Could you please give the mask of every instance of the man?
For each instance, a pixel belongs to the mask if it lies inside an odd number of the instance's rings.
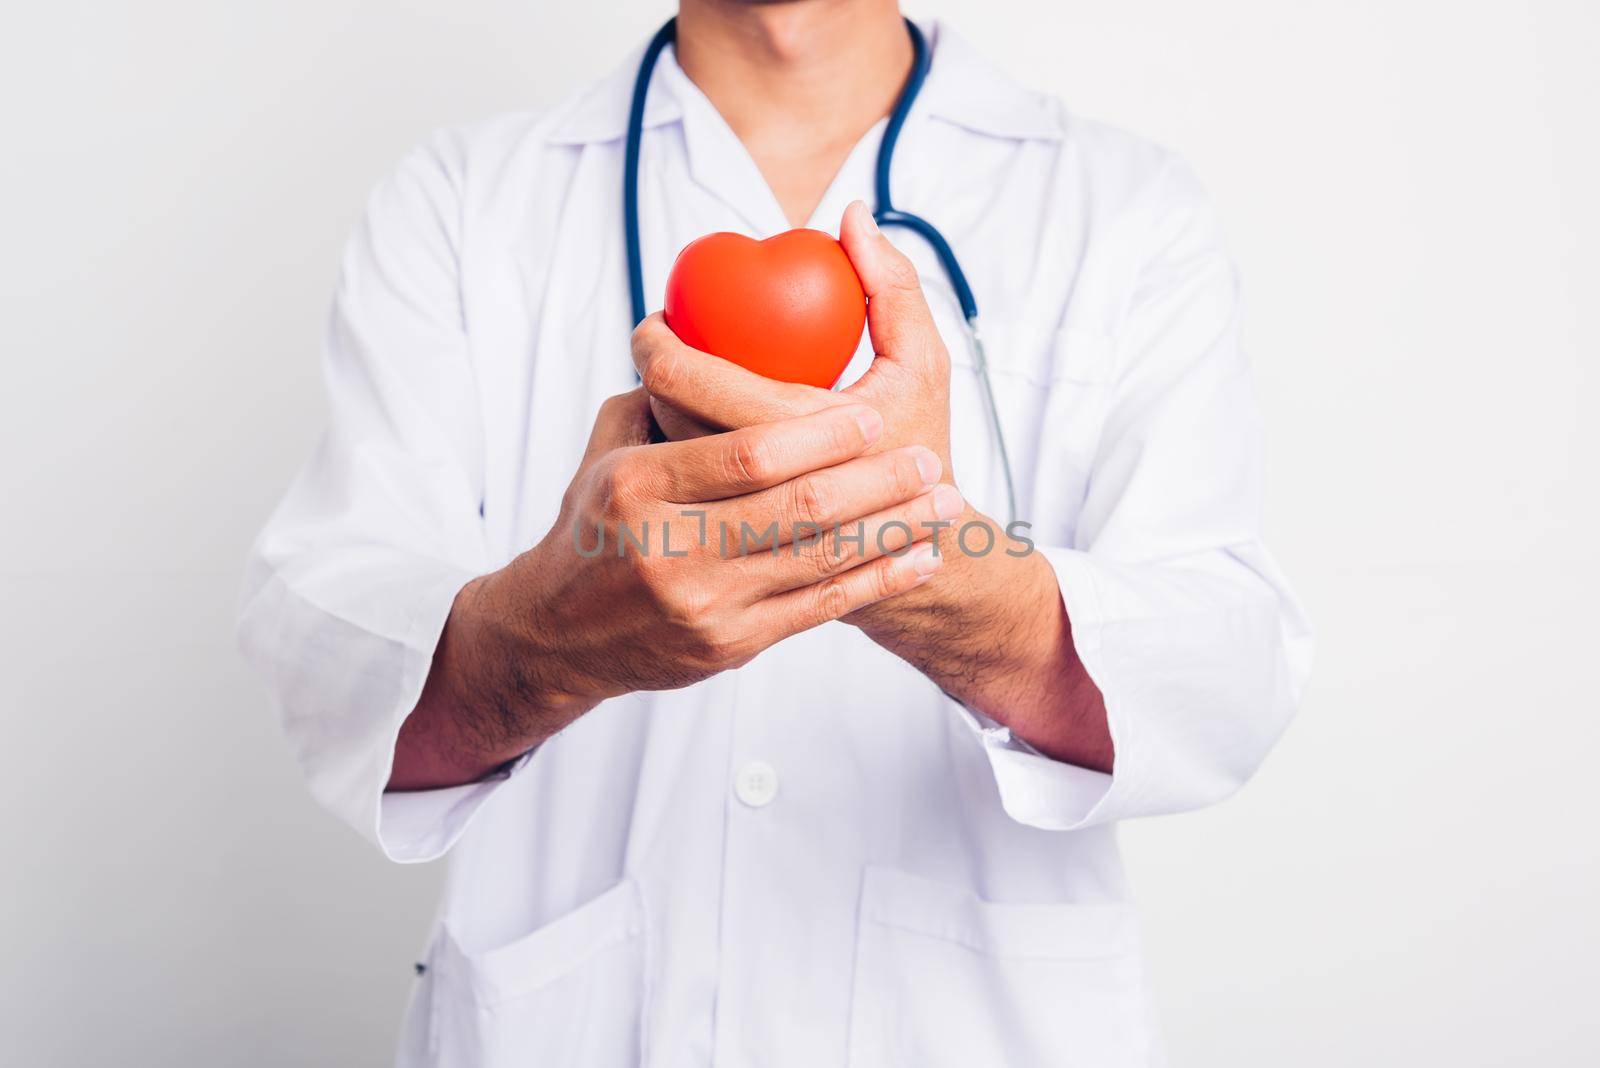
[[[1291,715],[1308,667],[1307,627],[1259,541],[1261,439],[1248,371],[1239,349],[1235,279],[1210,211],[1190,174],[1165,151],[1078,118],[1004,78],[944,27],[926,28],[933,64],[894,157],[895,202],[937,224],[958,251],[984,312],[994,390],[1026,525],[1007,530],[1003,472],[949,283],[920,237],[879,233],[866,209],[875,148],[913,60],[906,26],[890,0],[683,1],[676,36],[649,83],[639,177],[647,292],[658,301],[673,255],[691,239],[721,229],[762,237],[805,224],[837,231],[868,296],[869,340],[836,393],[770,382],[680,343],[658,315],[631,329],[619,209],[625,124],[638,58],[546,115],[508,117],[432,138],[377,190],[347,255],[326,349],[332,423],[323,444],[261,536],[247,583],[241,640],[271,680],[314,794],[399,862],[453,855],[447,894],[423,959],[400,1055],[404,1064],[721,1065],[1135,1065],[1158,1059],[1114,822],[1217,802],[1248,778]],[[715,532],[777,523],[779,552],[721,552]],[[854,540],[799,537],[802,524],[856,531]]]

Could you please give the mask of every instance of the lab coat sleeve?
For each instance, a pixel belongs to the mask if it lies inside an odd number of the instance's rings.
[[[458,286],[460,157],[446,134],[407,155],[393,175],[376,189],[346,251],[323,351],[330,421],[318,447],[259,536],[247,567],[239,626],[240,648],[267,678],[286,733],[317,800],[400,862],[439,856],[460,834],[470,814],[511,770],[463,787],[415,794],[385,794],[400,725],[416,703],[454,597],[467,582],[488,570],[480,509],[483,489],[483,431]]]
[[[1079,657],[1103,695],[1116,754],[1110,775],[1050,760],[992,721],[966,713],[993,766],[1002,803],[1010,816],[1030,826],[1070,830],[1133,817],[1195,809],[1227,797],[1248,779],[1290,721],[1310,669],[1309,624],[1261,541],[1263,453],[1261,422],[1248,364],[1240,348],[1237,279],[1206,198],[1186,167],[1172,161],[1156,183],[1126,308],[1116,332],[1117,371],[1073,546],[1040,547],[1056,574]]]

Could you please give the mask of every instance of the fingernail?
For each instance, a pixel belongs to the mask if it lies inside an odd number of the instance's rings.
[[[867,444],[874,444],[881,436],[883,429],[883,421],[881,416],[875,409],[868,407],[862,407],[852,413]]]
[[[963,509],[964,503],[963,497],[953,486],[941,485],[934,490],[934,506],[936,514],[940,519],[951,519],[959,515]]]
[[[938,457],[930,451],[924,450],[917,455],[916,463],[919,474],[923,481],[924,486],[931,486],[937,483],[942,473],[942,464]]]
[[[878,232],[877,224],[871,210],[863,200],[857,200],[851,203],[851,208],[859,208],[860,214],[864,216],[866,228],[870,234],[876,235]]]
[[[939,570],[943,562],[942,557],[937,554],[931,546],[920,546],[912,552],[910,562],[913,569],[919,577],[926,578]]]

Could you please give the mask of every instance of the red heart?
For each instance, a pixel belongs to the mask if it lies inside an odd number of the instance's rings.
[[[858,347],[865,319],[865,293],[840,243],[820,230],[796,229],[759,241],[730,232],[713,233],[693,241],[679,253],[667,280],[664,311],[667,324],[685,344],[724,358],[770,378],[831,389]]]

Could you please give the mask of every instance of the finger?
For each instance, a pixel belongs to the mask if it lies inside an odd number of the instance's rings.
[[[683,344],[658,312],[646,318],[633,332],[632,351],[636,369],[646,390],[656,399],[667,403],[691,420],[715,429],[729,429],[777,421],[814,412],[831,405],[849,403],[831,392],[800,384],[779,382],[757,374],[737,364]]]
[[[671,441],[687,440],[717,433],[729,428],[714,427],[687,416],[669,402],[652,397],[650,401],[651,410],[664,439]]]
[[[770,624],[786,634],[793,634],[841,617],[860,608],[919,586],[937,573],[943,561],[930,544],[920,544],[902,556],[886,556],[809,586],[778,594],[757,606],[757,610],[769,616]]]
[[[707,512],[712,522],[728,528],[735,545],[742,529],[761,531],[775,528],[778,533],[757,543],[765,546],[782,545],[903,503],[933,488],[942,474],[942,463],[932,451],[922,446],[909,446],[806,473],[773,488],[723,502]]]
[[[882,435],[883,419],[873,408],[860,404],[852,404],[812,414],[686,441],[657,444],[639,452],[640,474],[648,478],[662,500],[679,503],[709,502],[748,494],[787,482],[808,472],[848,461],[868,449]]]
[[[852,263],[868,297],[868,328],[876,356],[892,360],[913,363],[948,357],[934,323],[914,265],[880,231],[864,203],[856,200],[847,208],[841,226],[840,241]]]
[[[890,507],[858,520],[850,521],[806,537],[798,537],[775,552],[756,552],[737,562],[761,594],[772,595],[787,590],[797,590],[887,556],[901,555],[916,543],[928,541],[960,515],[965,504],[960,494],[953,486],[941,485],[910,500]]]
[[[643,388],[637,388],[626,393],[610,397],[603,402],[596,416],[583,459],[585,464],[596,457],[618,449],[647,443],[650,439],[650,411],[648,397]]]

